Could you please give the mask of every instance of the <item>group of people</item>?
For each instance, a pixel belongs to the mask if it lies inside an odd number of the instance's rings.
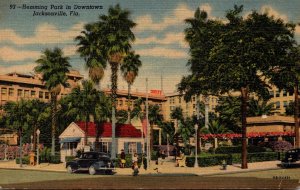
[[[134,153],[132,158],[132,162],[133,176],[137,176],[139,172],[138,163],[138,157],[137,153]],[[122,148],[120,156],[121,160],[121,166],[119,167],[124,168],[125,168],[126,160],[126,155],[123,149]]]

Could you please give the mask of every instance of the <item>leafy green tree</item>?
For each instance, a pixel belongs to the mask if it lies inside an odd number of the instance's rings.
[[[209,125],[208,129],[208,133],[213,134],[221,134],[232,133],[232,131],[227,128],[223,125],[217,120],[214,120],[210,122]]]
[[[118,110],[116,115],[117,119],[117,123],[122,123],[123,124],[127,122],[128,116],[128,112],[125,110]]]
[[[174,143],[174,139],[175,131],[174,124],[171,122],[163,122],[160,125],[161,130],[162,128],[162,138],[165,143],[166,141],[166,144],[172,144]]]
[[[191,57],[189,66],[192,72],[190,76],[183,78],[184,85],[179,86],[179,90],[189,92],[186,94],[198,94],[208,90],[214,94],[222,94],[232,91],[236,91],[241,93],[242,150],[242,169],[247,168],[246,130],[247,102],[250,93],[254,93],[261,97],[265,97],[269,96],[266,81],[265,79],[269,79],[274,67],[284,64],[286,56],[293,44],[293,36],[294,26],[289,24],[284,23],[281,19],[276,19],[270,16],[266,13],[261,14],[253,11],[245,18],[239,15],[243,11],[243,6],[235,6],[233,10],[227,11],[226,16],[228,22],[224,23],[217,23],[212,21],[213,25],[206,24],[211,20],[206,19],[204,25],[192,26],[194,34],[189,43],[190,47]],[[207,37],[212,34],[219,33],[212,38],[212,42],[208,43],[202,39],[208,39]],[[194,86],[199,86],[197,90],[192,90]]]
[[[124,61],[122,65],[121,66],[121,71],[123,75],[123,77],[126,81],[128,85],[128,106],[127,104],[128,110],[128,123],[131,123],[131,95],[130,90],[131,92],[131,86],[138,75],[139,68],[141,67],[142,63],[140,60],[140,56],[131,51],[124,59]]]
[[[272,115],[275,113],[279,113],[275,110],[278,110],[274,107],[275,103],[274,102],[268,103],[268,100],[257,99],[251,98],[248,104],[248,113],[247,115],[251,117],[252,116]]]
[[[64,57],[62,50],[58,48],[54,48],[53,50],[47,49],[43,51],[41,56],[36,62],[38,65],[33,69],[38,73],[42,73],[42,80],[45,84],[46,88],[50,91],[51,111],[52,135],[52,140],[51,155],[55,155],[55,135],[57,123],[57,97],[61,90],[61,85],[66,86],[67,77],[66,75],[69,71],[70,65],[68,57]]]
[[[218,105],[217,105],[215,110],[219,115],[219,119],[222,124],[226,126],[226,128],[227,128],[237,133],[240,133],[241,131],[241,104],[240,97],[234,96],[220,96],[218,101]]]
[[[295,44],[293,48],[289,51],[289,56],[288,54],[285,58],[285,63],[284,65],[280,65],[280,67],[275,67],[273,74],[272,72],[272,77],[271,82],[273,82],[280,90],[283,89],[290,92],[294,92],[294,107],[293,109],[294,113],[295,129],[296,147],[300,149],[299,118],[299,99],[298,95],[299,95],[300,65],[300,46],[296,44]],[[286,111],[290,112],[292,110],[290,109]]]

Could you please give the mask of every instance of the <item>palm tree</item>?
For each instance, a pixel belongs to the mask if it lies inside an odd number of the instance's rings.
[[[227,128],[223,125],[217,120],[214,120],[210,122],[208,126],[207,132],[211,134],[219,134],[232,133],[232,131]]]
[[[150,133],[151,137],[150,135],[150,150],[153,150],[153,125],[158,124],[156,125],[160,125],[162,123],[163,119],[163,115],[161,113],[160,107],[157,105],[149,105],[149,111],[148,115],[150,126],[150,131],[151,129]]]
[[[264,100],[254,99],[253,98],[249,101],[248,106],[248,116],[257,116],[268,115],[276,113],[277,108],[274,108],[275,103],[273,101],[272,103],[268,103],[268,100]]]
[[[135,39],[134,34],[131,29],[137,25],[130,18],[130,11],[126,10],[122,10],[118,3],[115,7],[111,6],[108,10],[108,15],[102,15],[98,18],[101,20],[97,22],[98,30],[98,38],[101,43],[107,57],[109,63],[111,67],[111,78],[112,110],[112,150],[111,154],[113,160],[116,156],[115,128],[116,121],[115,116],[116,104],[117,82],[117,75],[119,66],[122,62],[124,55],[129,52],[131,48],[131,44]]]
[[[139,67],[141,67],[142,63],[139,58],[140,56],[135,54],[134,52],[130,52],[124,59],[124,61],[122,65],[121,66],[121,71],[123,74],[124,79],[125,79],[128,84],[128,117],[127,122],[130,123],[131,123],[131,101],[130,103],[131,98],[130,89],[131,91],[131,86],[138,75]]]
[[[98,38],[97,33],[99,28],[97,24],[95,23],[91,23],[93,24],[87,24],[84,26],[84,30],[82,31],[82,35],[77,36],[74,41],[78,41],[77,47],[78,45],[79,47],[76,51],[80,53],[80,57],[84,58],[85,62],[86,62],[85,66],[89,71],[89,76],[90,78],[96,85],[100,90],[100,82],[104,75],[104,70],[106,67],[106,55],[103,49],[103,45],[100,40],[99,42],[99,36]]]
[[[45,84],[46,88],[50,91],[51,109],[51,117],[52,133],[51,131],[52,136],[52,140],[51,155],[55,155],[55,134],[57,122],[57,115],[56,117],[57,109],[57,97],[61,90],[61,85],[66,86],[67,77],[66,75],[69,71],[70,65],[69,61],[69,57],[64,57],[63,54],[62,50],[58,48],[54,48],[53,50],[47,49],[43,51],[41,56],[36,62],[38,65],[33,69],[38,73],[42,73],[42,80]]]

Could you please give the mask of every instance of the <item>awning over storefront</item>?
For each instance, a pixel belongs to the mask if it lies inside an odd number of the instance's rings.
[[[64,138],[60,140],[60,143],[64,143],[75,142],[79,142],[81,138],[82,137],[67,137],[69,138]]]

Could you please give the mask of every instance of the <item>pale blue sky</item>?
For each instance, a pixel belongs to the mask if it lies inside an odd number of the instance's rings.
[[[187,73],[186,63],[188,59],[188,47],[184,41],[183,31],[186,26],[183,20],[192,16],[197,7],[206,10],[210,18],[216,18],[220,19],[224,18],[226,10],[233,8],[234,4],[240,5],[244,5],[244,13],[245,15],[252,10],[263,11],[267,11],[271,14],[282,19],[296,23],[300,22],[300,0],[294,0],[194,0],[127,0],[117,1],[95,0],[7,0],[7,1],[1,0],[0,5],[0,74],[15,71],[25,73],[30,73],[35,65],[35,61],[40,55],[42,50],[46,48],[60,47],[64,49],[65,54],[71,57],[70,61],[74,69],[80,70],[81,73],[87,77],[87,72],[84,68],[84,60],[80,58],[75,52],[76,48],[76,44],[73,40],[75,36],[79,35],[85,23],[97,21],[99,14],[106,14],[109,6],[118,3],[124,8],[129,9],[132,13],[132,19],[138,24],[134,31],[136,37],[136,41],[132,48],[140,55],[143,65],[140,71],[139,76],[134,83],[133,90],[145,91],[145,78],[149,77],[149,89],[161,89],[161,75],[163,75],[163,86],[165,92],[173,92],[176,88],[176,84],[180,81],[181,77]],[[33,10],[23,9],[18,8],[14,9],[10,9],[10,5],[23,6],[24,3],[29,6],[36,5],[48,6],[48,11],[56,11],[50,9],[51,4],[56,5],[63,5],[62,11],[69,13],[65,8],[66,5],[71,5],[73,10],[74,5],[103,5],[103,10],[79,10],[79,16],[68,16],[64,17],[54,16],[33,16]],[[110,68],[108,67],[105,73],[105,77],[102,83],[105,87],[109,84]],[[127,85],[119,76],[119,89],[126,89]],[[300,36],[300,27],[296,27],[296,38],[299,42]]]

